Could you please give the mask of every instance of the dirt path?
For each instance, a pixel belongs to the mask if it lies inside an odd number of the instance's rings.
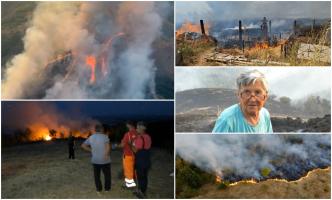
[[[2,180],[1,189],[1,198],[45,198],[49,199],[56,198],[95,198],[128,198],[126,199],[136,198],[131,191],[122,188],[123,183],[119,176],[122,169],[122,152],[118,150],[112,151],[111,156],[112,162],[111,166],[112,182],[112,187],[111,192],[107,193],[103,192],[99,197],[95,191],[92,167],[89,153],[85,152],[77,145],[76,153],[77,159],[73,160],[67,159],[67,146],[66,142],[60,141],[51,141],[51,142],[28,144],[6,148],[2,148],[2,167],[1,176]],[[173,172],[173,154],[160,149],[152,149],[152,166],[149,175],[148,197],[156,199],[161,198],[173,198],[174,182],[174,177],[169,175]]]

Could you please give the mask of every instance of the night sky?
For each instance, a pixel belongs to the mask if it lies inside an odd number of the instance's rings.
[[[20,110],[24,109],[29,110],[29,106],[32,104],[36,104],[40,105],[44,108],[55,108],[59,112],[63,114],[68,116],[79,115],[83,115],[93,117],[111,117],[139,115],[148,116],[167,116],[172,118],[174,110],[173,101],[46,101],[33,102],[29,101],[27,102],[19,101],[2,101],[2,118],[20,114],[15,112],[17,112],[17,107]]]

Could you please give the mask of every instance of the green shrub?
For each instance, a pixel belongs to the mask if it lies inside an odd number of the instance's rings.
[[[271,169],[267,167],[265,167],[261,169],[261,175],[264,177],[270,176],[269,175],[271,171]]]

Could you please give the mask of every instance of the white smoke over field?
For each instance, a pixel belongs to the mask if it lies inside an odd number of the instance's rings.
[[[237,135],[185,135],[177,135],[176,142],[176,151],[179,156],[188,162],[195,164],[198,167],[209,172],[220,175],[223,179],[235,181],[252,178],[259,180],[267,178],[284,178],[290,180],[298,179],[311,169],[330,166],[331,147],[329,134],[323,135]],[[265,178],[260,171],[265,168],[269,168],[272,172]]]
[[[7,63],[7,67],[2,85],[2,97],[10,99],[15,98],[126,98],[150,98],[155,96],[155,60],[150,56],[153,52],[152,43],[160,36],[163,19],[159,7],[167,2],[60,2],[40,2],[34,11],[32,19],[24,37],[24,51]],[[173,11],[170,6],[166,6],[165,12]]]

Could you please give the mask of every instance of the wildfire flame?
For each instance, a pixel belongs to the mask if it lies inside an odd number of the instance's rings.
[[[95,78],[96,80],[95,76],[96,60],[95,56],[91,55],[90,55],[86,57],[86,64],[91,68],[90,83],[91,84],[95,83]]]
[[[49,135],[46,135],[44,138],[44,140],[49,141],[52,139]]]
[[[253,48],[256,49],[265,49],[269,48],[269,47],[268,43],[264,42],[260,43],[259,41],[258,44],[257,42]]]
[[[330,170],[330,167],[326,167],[328,168],[322,169],[318,168],[308,172],[306,175],[298,179],[293,181],[289,181],[285,179],[273,178],[275,179],[268,179],[265,181],[271,180],[275,181],[288,183],[299,182],[309,177],[311,173],[315,172],[317,170],[322,170],[326,171]],[[237,182],[231,183],[230,182],[229,186],[235,186],[242,183],[243,184],[249,183],[250,184],[256,184],[260,182],[260,181],[253,179],[248,179],[246,180],[242,180]],[[221,183],[222,181],[221,177],[217,175],[216,176],[216,183]]]
[[[221,177],[217,175],[215,180],[216,182],[217,183],[221,183],[222,181]]]
[[[201,29],[200,24],[193,24],[190,22],[186,22],[184,23],[183,23],[181,27],[176,31],[176,36],[178,36],[186,32],[192,32],[201,33]],[[205,31],[206,34],[208,35],[209,24],[205,23],[204,27]]]
[[[107,61],[108,59],[108,52],[113,40],[118,37],[125,35],[125,33],[121,32],[120,32],[112,36],[105,42],[104,43],[100,51],[101,52],[96,55],[91,54],[85,57],[85,61],[86,65],[90,68],[91,73],[90,74],[89,83],[93,85],[96,81],[96,69],[99,65],[100,66],[102,75],[105,77],[109,72],[108,71]],[[49,66],[54,63],[59,62],[69,57],[72,57],[73,61],[69,67],[69,68],[68,72],[64,78],[65,81],[74,70],[75,65],[77,64],[76,59],[78,52],[69,51],[62,55],[57,55],[55,59],[50,60],[44,67],[45,69]]]

